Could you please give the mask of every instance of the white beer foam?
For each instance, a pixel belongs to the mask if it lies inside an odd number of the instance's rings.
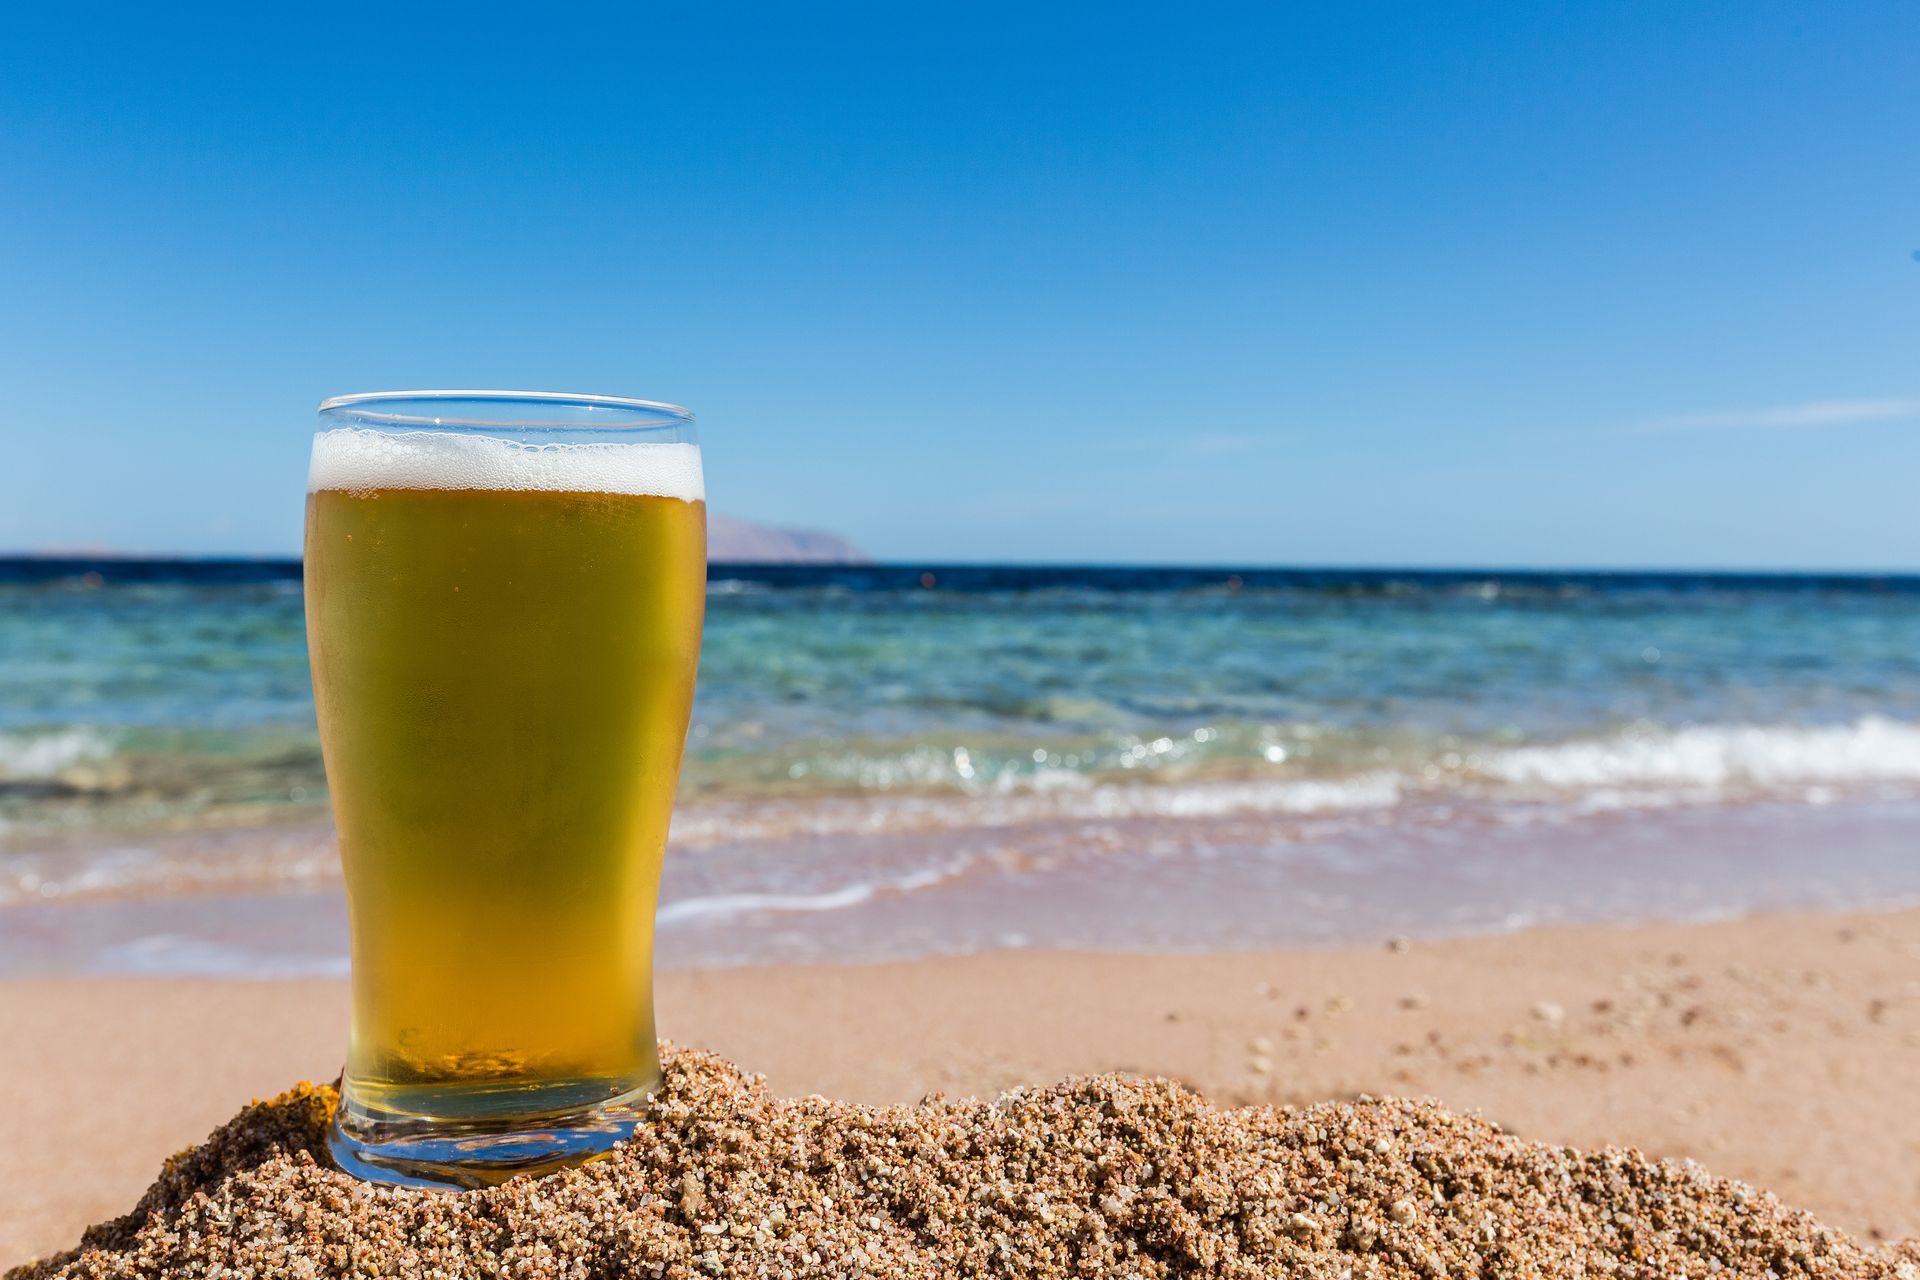
[[[393,432],[359,428],[341,428],[318,433],[313,440],[308,492],[397,489],[554,491],[671,497],[689,501],[704,501],[704,483],[699,447],[690,443],[634,442],[530,445],[493,437],[429,431]]]

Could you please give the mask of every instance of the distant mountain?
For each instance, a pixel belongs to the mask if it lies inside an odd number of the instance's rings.
[[[764,562],[863,563],[870,558],[844,538],[828,532],[772,528],[717,514],[709,514],[708,553],[711,561]]]

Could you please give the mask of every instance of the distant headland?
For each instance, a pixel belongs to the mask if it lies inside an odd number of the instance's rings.
[[[711,561],[757,563],[867,563],[871,558],[843,537],[829,532],[768,527],[713,513],[709,518],[708,542]]]

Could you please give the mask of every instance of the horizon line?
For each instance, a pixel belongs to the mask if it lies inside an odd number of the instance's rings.
[[[1150,570],[1231,574],[1243,572],[1336,572],[1503,575],[1666,575],[1771,577],[1920,578],[1920,568],[1661,565],[1607,563],[1505,564],[1333,561],[1310,562],[959,560],[931,558],[894,559],[872,558],[856,560],[768,560],[734,559],[708,560],[709,567],[962,570],[993,569],[1066,570]],[[260,564],[303,565],[301,553],[86,551],[17,551],[0,549],[0,563],[21,562],[88,564],[143,563]]]

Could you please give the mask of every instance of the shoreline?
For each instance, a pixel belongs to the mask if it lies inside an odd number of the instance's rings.
[[[1180,955],[1013,951],[862,966],[791,965],[667,971],[657,981],[661,1033],[765,1073],[774,1092],[874,1103],[910,1102],[929,1092],[972,1096],[1106,1070],[1173,1077],[1222,1104],[1297,1103],[1367,1094],[1426,1097],[1481,1114],[1524,1137],[1579,1146],[1630,1145],[1753,1182],[1869,1241],[1920,1237],[1920,1115],[1889,1090],[1920,1075],[1920,908],[1874,912],[1769,914],[1713,924],[1586,925],[1383,947]],[[11,1028],[0,1063],[0,1261],[8,1265],[72,1244],[86,1223],[126,1211],[172,1151],[196,1142],[245,1102],[305,1079],[331,1080],[345,1042],[346,988],[340,981],[147,978],[43,978],[0,981],[0,1024]]]
[[[1147,806],[1194,796],[1149,786],[1075,796],[1084,811],[993,814],[901,795],[882,801],[696,805],[678,816],[659,896],[656,959],[663,970],[823,964],[881,964],[1009,950],[1188,955],[1361,948],[1395,935],[1437,940],[1586,925],[1714,923],[1766,912],[1899,910],[1920,905],[1920,797],[1835,799],[1823,804],[1764,801],[1570,813],[1560,808],[1439,811],[1409,799],[1388,810],[1161,812]],[[304,978],[345,976],[348,950],[345,901],[330,826],[308,822],[182,834],[85,851],[76,847],[0,856],[0,981],[52,975]]]

